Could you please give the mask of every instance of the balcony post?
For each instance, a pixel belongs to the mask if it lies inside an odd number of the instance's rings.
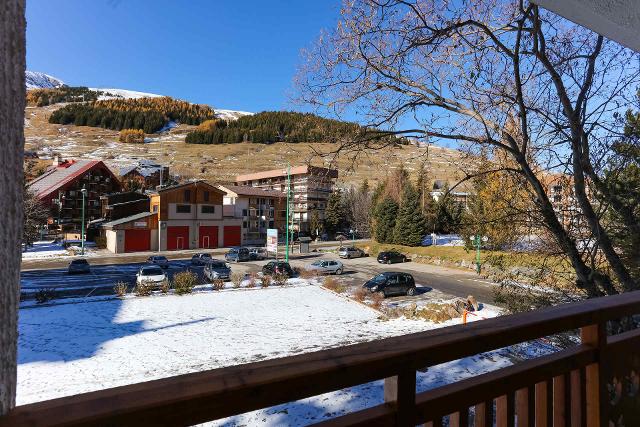
[[[384,399],[386,403],[395,405],[396,409],[396,426],[403,426],[414,425],[415,413],[416,383],[416,374],[414,370],[404,370],[396,376],[385,378],[384,383]]]
[[[591,346],[597,349],[598,353],[598,362],[590,365],[585,368],[586,401],[586,425],[589,427],[603,426],[608,425],[608,408],[606,384],[607,379],[604,374],[603,351],[606,345],[606,328],[604,323],[601,323],[581,328],[581,340],[583,344]]]

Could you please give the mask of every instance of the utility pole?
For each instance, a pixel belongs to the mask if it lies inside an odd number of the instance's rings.
[[[85,185],[81,190],[82,196],[82,206],[81,239],[81,255],[84,255],[85,231],[85,200],[87,192]]]
[[[289,221],[290,221],[289,217],[290,213],[290,195],[291,191],[290,184],[290,165],[288,162],[287,169],[287,187],[286,185],[287,190],[286,213],[286,239],[285,244],[286,242],[285,262],[289,262],[289,229],[290,225]]]

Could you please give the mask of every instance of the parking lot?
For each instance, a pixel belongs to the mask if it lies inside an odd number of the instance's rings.
[[[418,295],[411,297],[393,297],[399,301],[424,297],[430,297],[429,293],[453,296],[465,298],[470,294],[485,302],[493,302],[493,291],[495,285],[478,277],[472,272],[452,269],[431,265],[408,262],[390,265],[377,264],[375,257],[360,258],[339,260],[344,264],[344,271],[340,278],[346,285],[360,285],[369,278],[383,271],[401,271],[410,273],[414,276],[418,290]],[[69,275],[66,268],[47,269],[23,271],[21,277],[23,298],[28,299],[40,288],[54,288],[58,297],[113,294],[113,284],[121,281],[131,284],[135,284],[136,274],[144,262],[132,262],[122,264],[92,265],[90,274]],[[316,253],[291,255],[290,264],[294,267],[303,268],[310,263],[318,259],[339,259],[334,253],[314,252]],[[171,260],[167,273],[171,279],[174,274],[188,269],[203,277],[203,267],[192,265],[189,258],[182,260]],[[262,267],[269,260],[235,263],[231,264],[232,272],[239,272],[243,273],[260,272]],[[223,255],[215,254],[214,259],[224,259]]]

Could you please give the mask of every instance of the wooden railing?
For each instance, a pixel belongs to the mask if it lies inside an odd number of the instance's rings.
[[[634,330],[610,337],[605,336],[606,322],[640,313],[640,292],[589,300],[518,315],[507,316],[424,332],[306,354],[178,376],[20,406],[0,419],[0,426],[53,425],[98,425],[121,426],[157,425],[189,425],[222,418],[384,378],[384,403],[317,424],[323,426],[408,426],[426,423],[439,427],[447,417],[450,426],[467,426],[472,421],[475,426],[517,426],[608,425],[610,405],[607,383],[615,373],[607,370],[610,360],[619,371],[621,357],[634,357],[640,353],[640,330]],[[514,344],[577,329],[581,330],[581,343],[568,349],[417,394],[416,389],[416,370]],[[637,425],[627,418],[625,425]]]

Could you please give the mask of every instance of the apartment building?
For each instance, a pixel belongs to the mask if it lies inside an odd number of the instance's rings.
[[[245,244],[256,245],[264,245],[266,241],[267,229],[272,228],[284,231],[286,226],[286,197],[282,192],[275,190],[268,190],[251,186],[219,185],[218,188],[225,192],[223,199],[223,217],[228,218],[242,218],[242,239]]]
[[[292,229],[305,232],[310,232],[310,222],[313,212],[317,212],[319,220],[323,220],[325,211],[329,197],[334,190],[335,182],[338,176],[338,170],[306,165],[290,168],[291,190],[291,212]],[[287,181],[287,168],[286,168],[236,176],[236,184],[240,186],[250,186],[266,190],[274,190],[286,195]]]

